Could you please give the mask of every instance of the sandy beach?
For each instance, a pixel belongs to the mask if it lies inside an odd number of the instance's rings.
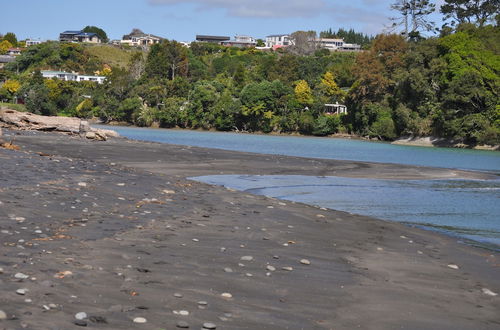
[[[77,329],[83,327],[102,329],[434,329],[499,329],[500,320],[500,262],[498,253],[462,244],[453,238],[387,221],[258,196],[192,181],[188,177],[217,174],[286,174],[396,179],[465,178],[488,180],[492,174],[423,167],[265,155],[134,141],[118,138],[100,142],[54,133],[4,131],[4,140],[13,140],[22,150],[0,149],[0,329]]]

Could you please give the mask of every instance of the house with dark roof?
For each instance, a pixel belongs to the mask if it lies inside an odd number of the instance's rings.
[[[220,44],[228,41],[232,38],[226,36],[222,36],[202,35],[196,35],[196,41],[199,42],[213,43]]]
[[[223,41],[220,43],[224,46],[232,47],[245,48],[255,47],[257,43],[256,42],[255,38],[254,38],[250,36],[238,35],[237,37],[236,35],[234,40]]]
[[[59,40],[62,42],[72,42],[93,43],[101,43],[102,41],[96,33],[94,33],[84,32],[80,30],[81,31],[65,31],[61,33],[60,32]]]

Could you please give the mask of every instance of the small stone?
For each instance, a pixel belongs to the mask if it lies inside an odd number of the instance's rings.
[[[141,317],[137,317],[133,319],[133,322],[136,323],[143,324],[147,322],[146,318]]]
[[[86,327],[87,325],[87,321],[83,320],[75,320],[74,323],[75,325],[80,326]]]
[[[448,267],[452,269],[458,270],[459,268],[460,267],[454,264],[449,264]]]
[[[242,261],[252,261],[253,259],[253,257],[251,256],[244,256],[240,258]]]
[[[205,322],[207,323],[203,323],[203,327],[204,329],[208,329],[211,330],[216,329],[216,325],[215,324],[210,322]]]
[[[208,305],[208,302],[204,301],[198,301],[197,304],[201,306],[205,306]]]
[[[183,321],[178,321],[176,325],[177,328],[189,328],[189,324],[187,322]]]
[[[199,239],[195,238],[193,238],[192,241],[197,242],[199,242]]]
[[[178,313],[178,314],[183,316],[187,316],[189,315],[189,311],[184,310],[180,310]]]
[[[220,295],[224,298],[225,298],[229,299],[232,298],[232,294],[230,293],[223,293]]]
[[[0,310],[0,320],[4,320],[7,319],[7,314],[2,310]]]
[[[498,294],[486,288],[482,288],[482,292],[487,295],[492,296],[497,296]]]
[[[300,263],[305,265],[309,265],[312,263],[307,259],[302,259],[301,258]]]
[[[277,269],[273,266],[269,265],[265,267],[267,268],[266,269],[269,271],[274,271]]]
[[[16,293],[20,295],[25,295],[28,291],[28,289],[23,289],[25,288],[16,290]]]
[[[21,273],[17,273],[13,276],[17,279],[21,279],[21,280],[29,278],[29,276],[25,274]]]
[[[0,268],[0,274],[3,274],[4,272],[4,270],[1,266]]]
[[[75,314],[75,319],[80,320],[86,319],[89,316],[84,312],[80,312]]]
[[[289,271],[293,271],[293,268],[288,266],[284,266],[286,267],[282,267],[282,270]]]
[[[179,293],[174,293],[174,297],[179,298],[183,298],[183,295]]]
[[[80,182],[79,181],[78,186],[82,187],[86,187],[87,185],[88,184],[84,182]]]
[[[231,268],[227,267],[223,269],[225,270],[224,271],[227,273],[232,273],[233,271]]]

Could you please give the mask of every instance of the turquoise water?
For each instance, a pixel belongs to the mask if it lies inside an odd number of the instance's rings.
[[[231,188],[293,201],[400,222],[442,232],[466,240],[472,240],[495,250],[500,250],[500,180],[481,181],[477,180],[378,180],[332,177],[284,176],[255,176],[238,175],[234,176],[210,176],[195,179],[208,183],[227,186]],[[439,148],[414,147],[345,139],[258,135],[230,133],[221,133],[180,130],[152,129],[127,127],[111,127],[123,136],[132,139],[165,143],[259,153],[330,159],[338,159],[464,169],[486,171],[500,174],[500,152]]]
[[[336,177],[284,176],[216,175],[199,177],[191,179],[211,184],[220,185],[250,193],[314,205],[347,212],[371,216],[382,219],[396,221],[441,232],[467,241],[472,240],[483,246],[500,251],[500,180],[491,181],[471,180],[390,180],[359,179]]]
[[[413,165],[464,169],[496,172],[500,173],[500,152],[444,148],[431,148],[395,145],[374,142],[345,139],[260,135],[214,132],[210,132],[124,127],[110,127],[125,137],[138,140],[230,150],[239,151],[304,157],[317,158],[350,160]]]

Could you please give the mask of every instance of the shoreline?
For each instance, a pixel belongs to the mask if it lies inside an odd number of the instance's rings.
[[[205,174],[341,174],[352,177],[395,178],[443,178],[456,177],[488,179],[496,176],[485,173],[389,164],[298,158],[142,142],[117,138],[100,142],[48,133],[19,132],[14,141],[22,151],[0,149],[2,181],[0,185],[2,258],[0,278],[5,288],[0,296],[0,309],[6,313],[8,320],[0,321],[0,327],[37,329],[60,328],[78,328],[74,315],[84,311],[90,316],[82,320],[90,327],[113,329],[149,328],[174,329],[183,320],[196,330],[205,322],[214,322],[218,329],[350,329],[354,327],[377,329],[405,328],[410,329],[496,329],[500,323],[500,298],[489,293],[500,293],[499,253],[458,244],[453,238],[396,223],[233,191],[224,188],[190,181],[185,178]],[[146,317],[147,325],[133,323],[136,317]],[[28,274],[28,279],[16,279],[15,273]],[[23,296],[15,293],[21,288],[28,289]]]
[[[271,133],[256,132],[220,131],[213,129],[208,130],[200,128],[198,129],[183,128],[177,127],[168,128],[158,127],[142,127],[127,123],[111,123],[105,124],[97,122],[91,122],[91,125],[98,125],[106,127],[115,127],[120,126],[124,127],[149,129],[168,130],[203,132],[224,133],[245,134],[271,136],[288,136],[292,137],[342,139],[391,144],[396,145],[439,148],[464,149],[490,151],[500,151],[500,145],[470,145],[444,138],[440,138],[431,136],[417,137],[408,137],[402,136],[393,141],[368,138],[355,134],[341,133],[337,133],[325,136],[307,135],[296,132],[292,133],[270,132]]]

